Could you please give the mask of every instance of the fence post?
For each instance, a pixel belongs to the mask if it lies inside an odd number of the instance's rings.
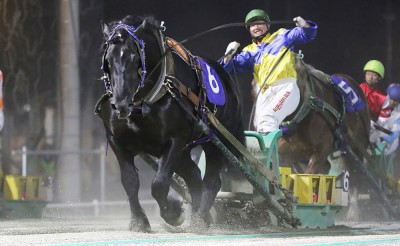
[[[27,176],[27,148],[28,147],[24,146],[22,148],[22,176]]]
[[[101,144],[100,151],[100,188],[101,186],[100,195],[100,200],[101,202],[105,201],[105,168],[106,150],[104,146],[102,145]]]
[[[95,217],[99,217],[100,213],[100,207],[99,202],[96,198],[95,200],[93,200],[94,211],[94,215]]]

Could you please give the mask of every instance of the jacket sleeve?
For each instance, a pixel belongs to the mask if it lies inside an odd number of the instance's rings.
[[[318,28],[317,24],[311,21],[307,20],[308,25],[310,26],[308,28],[304,28],[296,27],[292,29],[289,29],[286,35],[287,40],[291,43],[295,39],[294,44],[302,44],[307,43],[315,39],[317,32]]]
[[[237,73],[241,73],[245,71],[249,72],[253,72],[254,55],[253,55],[248,51],[244,49],[243,51],[235,56],[227,63],[226,64],[222,63],[222,64],[225,69],[229,74],[233,74],[235,70]]]

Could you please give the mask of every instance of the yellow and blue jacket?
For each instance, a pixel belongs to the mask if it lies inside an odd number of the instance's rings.
[[[252,72],[260,88],[264,83],[263,93],[268,86],[280,79],[289,78],[297,78],[297,76],[294,65],[295,64],[294,45],[307,43],[315,39],[318,26],[314,23],[308,20],[309,28],[304,28],[296,27],[292,29],[286,29],[282,28],[273,33],[267,33],[259,46],[255,40],[249,45],[244,48],[241,53],[238,54],[224,66],[228,73],[232,74],[234,70],[240,73],[245,71]],[[288,46],[290,46],[290,52],[287,52],[271,74],[265,84],[264,81],[282,54],[284,53]]]

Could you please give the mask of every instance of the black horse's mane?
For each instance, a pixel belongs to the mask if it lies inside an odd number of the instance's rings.
[[[128,15],[123,18],[124,19],[113,21],[112,21],[110,26],[114,27],[119,24],[121,23],[126,24],[132,26],[136,28],[145,20],[146,20],[146,25],[150,25],[155,28],[160,28],[160,21],[158,21],[155,17],[151,15],[145,16],[138,16]]]
[[[123,18],[124,19],[118,20],[114,20],[107,22],[107,24],[111,30],[115,28],[118,24],[124,24],[135,27],[136,28],[140,26],[145,19],[146,21],[146,25],[147,27],[151,26],[152,28],[159,29],[161,25],[161,22],[157,20],[154,16],[150,15],[144,16],[138,16],[128,15]],[[100,52],[103,53],[106,46],[106,43],[103,43],[100,48]],[[104,38],[107,40],[107,37]]]

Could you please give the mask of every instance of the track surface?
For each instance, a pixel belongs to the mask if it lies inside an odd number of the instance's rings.
[[[158,220],[151,220],[153,233],[134,233],[128,230],[129,219],[123,218],[104,217],[93,219],[42,219],[20,220],[0,220],[0,245],[188,245],[192,246],[203,245],[298,245],[400,245],[400,222],[362,223],[338,223],[335,227],[324,230],[320,229],[287,229],[269,226],[258,228],[247,229],[240,226],[223,228],[214,226],[206,230],[196,230],[187,225],[175,228],[170,227]]]

